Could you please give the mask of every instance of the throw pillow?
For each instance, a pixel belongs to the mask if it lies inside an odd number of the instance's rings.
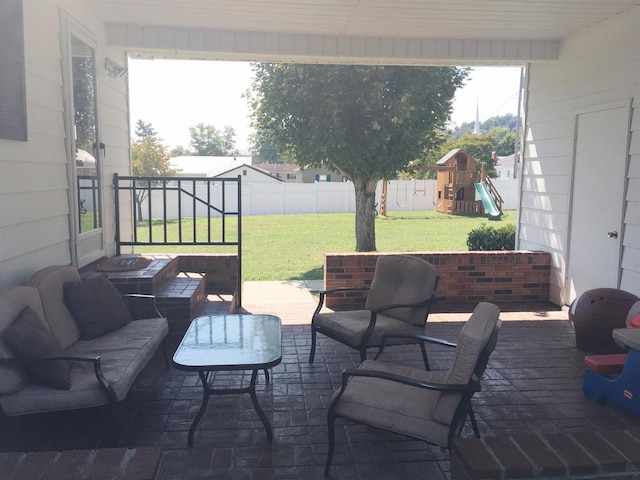
[[[71,387],[71,376],[68,361],[48,360],[49,358],[64,355],[62,348],[54,335],[39,317],[37,313],[29,307],[25,307],[14,321],[3,333],[3,339],[16,357],[24,363],[25,368],[36,381],[53,388],[67,390]]]
[[[22,389],[28,381],[27,373],[21,365],[19,361],[4,341],[0,337],[0,395],[8,395],[16,392]]]
[[[76,282],[68,282],[63,285],[65,303],[74,317],[84,339],[90,340],[122,327],[131,321],[131,316],[118,290],[108,279],[106,275],[101,275],[96,277],[84,279]]]

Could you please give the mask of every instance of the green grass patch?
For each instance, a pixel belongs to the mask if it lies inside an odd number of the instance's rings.
[[[334,214],[274,215],[246,216],[242,218],[242,257],[243,281],[305,279],[323,279],[324,253],[355,252],[355,214]],[[490,222],[486,216],[460,216],[446,215],[434,211],[394,212],[385,217],[376,217],[376,249],[381,252],[453,251],[468,251],[466,241],[470,231]],[[235,252],[235,247],[205,246],[168,246],[148,247],[135,247],[136,253],[212,253]],[[216,219],[209,230],[205,219],[198,219],[195,226],[197,238],[205,238],[210,231],[213,240],[221,239],[220,219]],[[501,220],[489,223],[498,226],[516,222],[516,211],[506,211]],[[163,223],[154,221],[152,228],[153,239],[157,241],[165,236]],[[177,223],[168,223],[167,228],[167,239],[177,241]],[[139,239],[147,239],[149,234],[148,224],[142,223],[138,230]],[[183,240],[193,238],[193,223],[186,222],[186,230]],[[237,226],[234,222],[229,222],[227,235],[234,241]]]

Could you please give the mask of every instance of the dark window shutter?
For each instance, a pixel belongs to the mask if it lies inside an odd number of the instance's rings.
[[[0,137],[5,139],[27,141],[27,134],[26,95],[25,78],[24,43],[22,0],[1,0],[0,6]]]

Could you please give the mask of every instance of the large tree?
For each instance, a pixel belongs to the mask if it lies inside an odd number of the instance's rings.
[[[147,177],[172,176],[176,174],[177,170],[171,167],[170,158],[167,147],[162,143],[162,139],[158,137],[156,132],[150,123],[146,123],[141,120],[137,120],[135,132],[136,138],[132,143],[132,172],[134,176]],[[143,217],[142,206],[144,201],[148,195],[148,190],[144,188],[140,188],[136,190],[135,201],[137,209],[137,217],[140,221]],[[138,186],[145,186],[147,181],[135,183]],[[153,186],[154,182],[152,179],[151,183]]]
[[[238,153],[235,142],[235,131],[232,126],[227,126],[221,131],[212,125],[207,125],[200,123],[189,128],[191,139],[191,150],[193,155],[200,156],[214,156],[231,155]]]
[[[356,198],[356,214],[355,219],[356,251],[375,251],[375,224],[374,207],[376,186],[379,181],[396,177],[397,172],[419,156],[435,130],[443,127],[449,118],[454,94],[467,76],[467,70],[453,67],[414,67],[275,64],[262,63],[254,66],[253,92],[250,99],[253,112],[253,126],[263,131],[273,140],[280,152],[288,152],[301,167],[324,167],[341,172],[354,183]]]

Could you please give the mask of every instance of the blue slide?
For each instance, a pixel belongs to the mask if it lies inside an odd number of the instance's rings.
[[[479,183],[474,183],[475,188],[481,200],[488,215],[488,220],[500,220],[501,213],[488,189],[488,188],[485,182],[481,182]]]

